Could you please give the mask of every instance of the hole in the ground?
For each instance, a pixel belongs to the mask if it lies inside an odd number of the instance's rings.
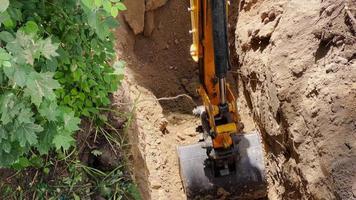
[[[189,2],[176,0],[174,1],[168,1],[166,5],[154,11],[155,19],[155,28],[149,38],[142,35],[135,36],[135,40],[133,51],[128,53],[125,58],[128,62],[129,73],[135,77],[128,77],[127,85],[139,85],[151,91],[157,99],[169,97],[174,97],[181,94],[186,94],[193,97],[193,101],[188,98],[184,97],[169,100],[159,101],[164,111],[163,116],[161,114],[161,107],[150,103],[138,103],[135,113],[134,130],[129,134],[137,140],[134,146],[143,159],[134,159],[134,164],[138,163],[142,163],[148,172],[142,175],[135,172],[135,177],[143,181],[139,184],[141,193],[156,199],[158,193],[168,199],[174,194],[174,199],[184,199],[184,195],[180,179],[176,149],[178,145],[184,145],[197,143],[198,139],[195,129],[200,123],[200,119],[191,115],[193,109],[199,102],[199,97],[196,92],[199,80],[198,66],[192,61],[189,50],[192,40],[191,35],[187,32],[191,29],[189,12],[186,12]],[[140,87],[133,87],[134,92],[125,92],[131,94],[136,97],[137,93],[142,91],[141,101],[146,97],[151,98],[152,94],[148,94]],[[236,90],[236,86],[229,75],[229,82]],[[253,122],[247,122],[251,125],[249,130],[255,130]],[[251,99],[247,99],[250,109],[252,109],[252,104]],[[231,58],[237,60],[237,54],[233,54]]]
[[[331,40],[323,40],[321,41],[317,50],[315,54],[315,62],[316,62],[326,56],[329,51],[331,48],[332,44],[332,40],[333,38],[329,39]]]
[[[256,38],[252,38],[251,43],[251,48],[255,51],[259,50],[259,51],[263,52],[267,47],[270,43],[270,37],[262,38],[258,38],[254,37]]]

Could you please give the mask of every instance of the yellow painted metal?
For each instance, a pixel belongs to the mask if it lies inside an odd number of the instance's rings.
[[[226,148],[232,147],[231,146],[233,143],[233,141],[230,133],[223,133],[219,135],[213,139],[213,147],[216,149],[223,148],[227,149]]]
[[[192,35],[193,39],[193,43],[190,48],[190,52],[192,57],[195,62],[199,62],[200,52],[201,51],[199,37],[201,30],[200,23],[199,19],[200,21],[199,13],[200,15],[201,10],[199,9],[200,7],[201,0],[190,0],[190,4],[191,6],[189,9],[191,13],[191,17],[192,29],[190,32]]]
[[[216,126],[216,136],[213,141],[213,144],[215,148],[227,148],[231,146],[233,142],[231,137],[231,133],[232,134],[236,133],[237,129],[237,124],[235,123],[230,123],[228,124],[227,124]]]
[[[237,128],[236,123],[228,123],[230,124],[226,124],[217,126],[216,130],[218,131],[216,132],[217,134],[218,135],[226,133],[233,133],[237,131]]]

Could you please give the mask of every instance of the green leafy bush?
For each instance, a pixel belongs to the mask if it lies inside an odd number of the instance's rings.
[[[113,35],[109,30],[117,25],[115,18],[119,10],[127,9],[119,0],[66,0],[62,1],[46,0],[10,0],[0,0],[0,167],[7,167],[17,162],[32,149],[41,154],[46,154],[51,148],[67,150],[74,142],[73,133],[78,130],[81,116],[99,117],[99,108],[111,104],[108,95],[116,90],[122,78],[121,70],[110,67],[111,62],[115,56]]]

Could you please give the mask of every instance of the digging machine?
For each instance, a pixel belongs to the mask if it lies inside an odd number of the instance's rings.
[[[197,129],[202,135],[202,139],[196,144],[178,147],[178,153],[181,179],[188,199],[254,199],[266,197],[266,186],[263,145],[258,132],[248,133],[243,132],[243,126],[240,122],[239,116],[234,95],[227,81],[227,75],[230,68],[227,29],[227,0],[190,0],[190,6],[192,29],[190,32],[193,37],[193,43],[190,49],[193,60],[198,63],[199,67],[200,81],[200,86],[197,91],[201,97],[203,105],[195,109],[194,113],[200,116],[202,124]]]

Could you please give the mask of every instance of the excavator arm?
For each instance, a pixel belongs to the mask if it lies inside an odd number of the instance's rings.
[[[198,113],[202,121],[201,131],[204,137],[199,143],[182,147],[178,147],[178,152],[182,182],[187,195],[188,199],[205,199],[209,196],[215,198],[221,188],[233,197],[254,199],[262,197],[266,195],[266,185],[263,158],[263,150],[258,133],[244,133],[242,124],[236,108],[236,99],[227,81],[227,77],[230,66],[229,61],[228,39],[227,32],[227,0],[190,0],[190,6],[192,29],[190,32],[193,38],[193,43],[190,48],[191,55],[194,61],[198,63],[200,80],[200,86],[197,90],[201,98],[203,105],[198,109]]]
[[[210,125],[213,129],[214,138],[213,145],[215,149],[222,148],[229,148],[232,144],[231,134],[236,133],[238,129],[237,125],[239,120],[238,114],[236,110],[235,98],[229,86],[226,82],[226,79],[229,66],[229,59],[226,20],[226,6],[224,0],[219,1],[212,1],[208,5],[208,1],[200,1],[203,9],[207,11],[200,10],[200,18],[195,19],[195,21],[199,21],[202,26],[198,28],[200,35],[199,37],[194,36],[195,33],[193,32],[193,44],[191,48],[194,49],[195,44],[200,47],[200,53],[192,51],[191,52],[193,59],[196,53],[199,55],[198,62],[200,66],[201,86],[198,91],[203,100],[204,107],[209,115],[209,121]],[[199,1],[192,0],[193,3],[199,4]],[[194,9],[191,14],[195,16]],[[193,30],[197,29],[193,25]]]

